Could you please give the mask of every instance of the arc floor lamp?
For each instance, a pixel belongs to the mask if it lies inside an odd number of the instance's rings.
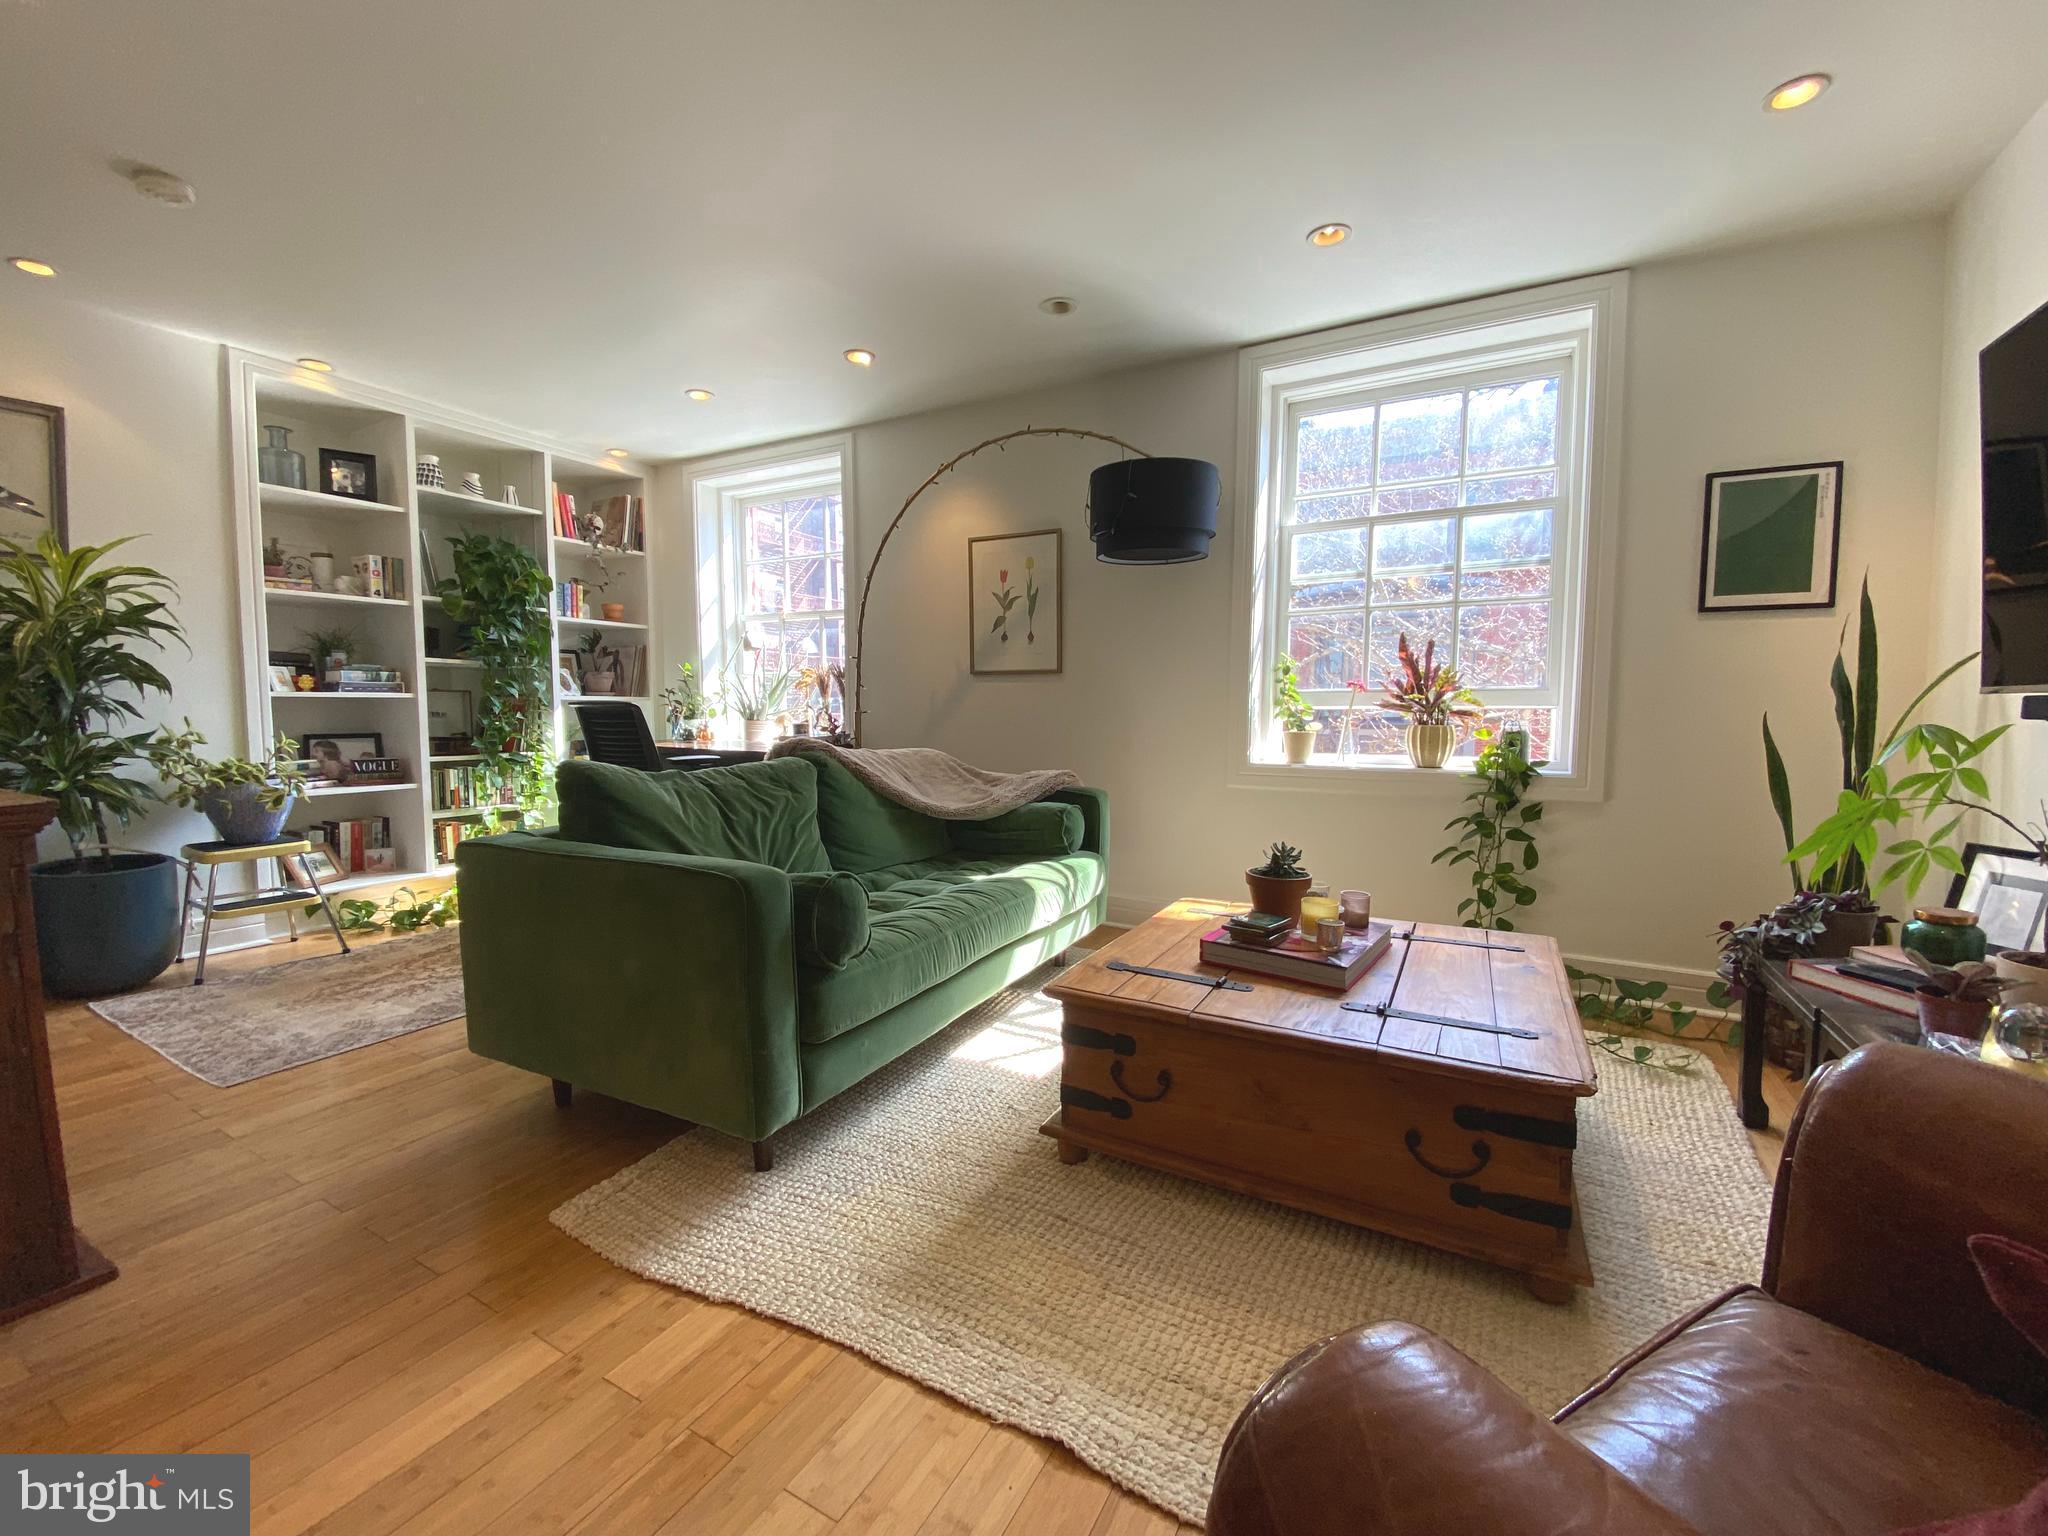
[[[1024,437],[1067,437],[1109,443],[1131,456],[1095,469],[1089,479],[1089,532],[1099,562],[1137,565],[1175,564],[1204,559],[1216,531],[1220,498],[1220,473],[1213,463],[1196,459],[1151,456],[1123,439],[1089,429],[1029,426],[986,439],[942,463],[911,493],[883,533],[867,569],[860,593],[851,663],[855,674],[851,726],[856,747],[863,735],[864,645],[865,615],[875,574],[892,537],[918,499],[944,476],[975,455]]]

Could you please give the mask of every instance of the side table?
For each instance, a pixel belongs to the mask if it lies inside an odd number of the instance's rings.
[[[1765,1043],[1765,1014],[1768,1004],[1776,1003],[1808,1030],[1805,1074],[1808,1078],[1822,1062],[1847,1054],[1862,1045],[1882,1040],[1919,1046],[1922,1037],[1916,1019],[1863,1004],[1840,994],[1807,986],[1793,979],[1784,961],[1766,961],[1761,968],[1761,984],[1747,989],[1743,1001],[1739,1117],[1748,1129],[1767,1129],[1771,1121],[1762,1090]]]
[[[212,922],[217,915],[236,915],[282,909],[287,912],[291,941],[298,939],[297,910],[311,897],[318,902],[345,955],[350,950],[339,921],[308,857],[312,844],[304,838],[288,838],[266,843],[244,844],[212,841],[185,845],[180,852],[188,868],[180,921],[178,963],[185,959],[186,918],[196,905],[204,912],[193,986],[203,983]],[[219,899],[216,893],[218,872],[223,865],[255,862],[268,859],[278,860],[280,884],[242,895]],[[308,890],[293,889],[284,883],[284,862],[296,858]],[[207,870],[203,899],[194,900],[200,868]]]

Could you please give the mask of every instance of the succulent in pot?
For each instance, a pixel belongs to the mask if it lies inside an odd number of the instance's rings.
[[[1984,961],[1967,961],[1952,967],[1938,964],[1913,950],[1904,950],[1905,957],[1925,977],[1915,993],[1923,1032],[1952,1035],[1977,1040],[1986,1032],[1994,1003],[2013,983],[1998,974],[1992,964]]]
[[[229,758],[210,760],[195,751],[205,740],[187,724],[185,731],[170,736],[155,754],[155,764],[166,780],[165,800],[199,809],[212,824],[221,842],[248,845],[275,841],[282,835],[285,822],[305,785],[296,746],[290,737],[280,731],[267,758],[260,761]]]
[[[1311,884],[1311,875],[1300,865],[1301,849],[1282,842],[1271,844],[1265,863],[1247,869],[1246,878],[1251,902],[1255,910],[1287,918],[1296,923],[1300,921],[1302,901]]]
[[[1318,731],[1314,712],[1301,693],[1295,661],[1284,655],[1275,665],[1274,713],[1282,728],[1285,762],[1298,765],[1309,762]]]
[[[1397,639],[1397,676],[1386,685],[1383,708],[1409,717],[1406,744],[1412,763],[1419,768],[1441,768],[1457,745],[1460,722],[1480,717],[1480,702],[1461,682],[1453,665],[1435,661],[1433,639],[1427,642],[1421,657],[1416,656],[1403,632]]]

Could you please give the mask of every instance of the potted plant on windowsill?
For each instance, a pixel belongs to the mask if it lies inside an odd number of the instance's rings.
[[[1404,633],[1397,638],[1397,676],[1386,685],[1385,708],[1409,717],[1405,743],[1413,765],[1419,768],[1441,768],[1457,745],[1459,722],[1479,718],[1481,711],[1478,699],[1463,686],[1453,665],[1434,661],[1434,640],[1429,640],[1420,659],[1412,650]]]
[[[177,593],[168,578],[148,567],[111,564],[106,558],[127,539],[67,550],[47,532],[32,547],[0,538],[0,787],[54,799],[70,857],[37,864],[28,872],[44,985],[54,997],[86,996],[130,990],[158,975],[175,956],[179,921],[178,862],[168,855],[113,848],[108,818],[123,825],[159,795],[154,785],[122,774],[125,767],[149,761],[171,737],[157,728],[137,728],[143,700],[172,688],[147,651],[184,638],[170,606]]]
[[[1246,869],[1246,877],[1250,899],[1254,910],[1288,918],[1293,923],[1299,924],[1302,901],[1311,884],[1311,875],[1300,866],[1301,849],[1277,841],[1271,845],[1266,863]]]
[[[1317,733],[1317,724],[1313,711],[1300,693],[1296,665],[1291,657],[1283,656],[1275,666],[1274,713],[1282,728],[1285,762],[1297,765],[1309,763]]]
[[[280,731],[268,759],[261,762],[229,758],[209,761],[194,750],[204,739],[187,726],[187,730],[166,741],[154,756],[167,784],[165,799],[200,810],[212,824],[221,842],[249,845],[276,841],[282,834],[284,825],[306,781],[298,766],[297,748],[290,737]]]
[[[679,665],[679,681],[662,690],[660,697],[671,739],[687,741],[696,740],[709,712],[708,700],[697,682],[693,663],[684,662]]]
[[[777,733],[776,717],[783,709],[794,678],[794,670],[786,668],[770,674],[765,667],[762,653],[748,640],[743,647],[745,656],[752,659],[751,670],[745,661],[737,662],[726,674],[723,693],[726,703],[741,717],[746,745],[749,749],[765,751],[774,743]]]

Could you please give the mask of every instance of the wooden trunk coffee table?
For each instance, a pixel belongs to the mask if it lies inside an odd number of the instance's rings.
[[[1200,961],[1200,938],[1244,905],[1183,899],[1072,967],[1046,991],[1064,1004],[1061,1110],[1042,1128],[1070,1164],[1095,1151],[1518,1270],[1538,1297],[1562,1302],[1572,1286],[1592,1284],[1571,1172],[1578,1100],[1597,1091],[1596,1075],[1553,939],[1398,921],[1390,949],[1348,994]]]

